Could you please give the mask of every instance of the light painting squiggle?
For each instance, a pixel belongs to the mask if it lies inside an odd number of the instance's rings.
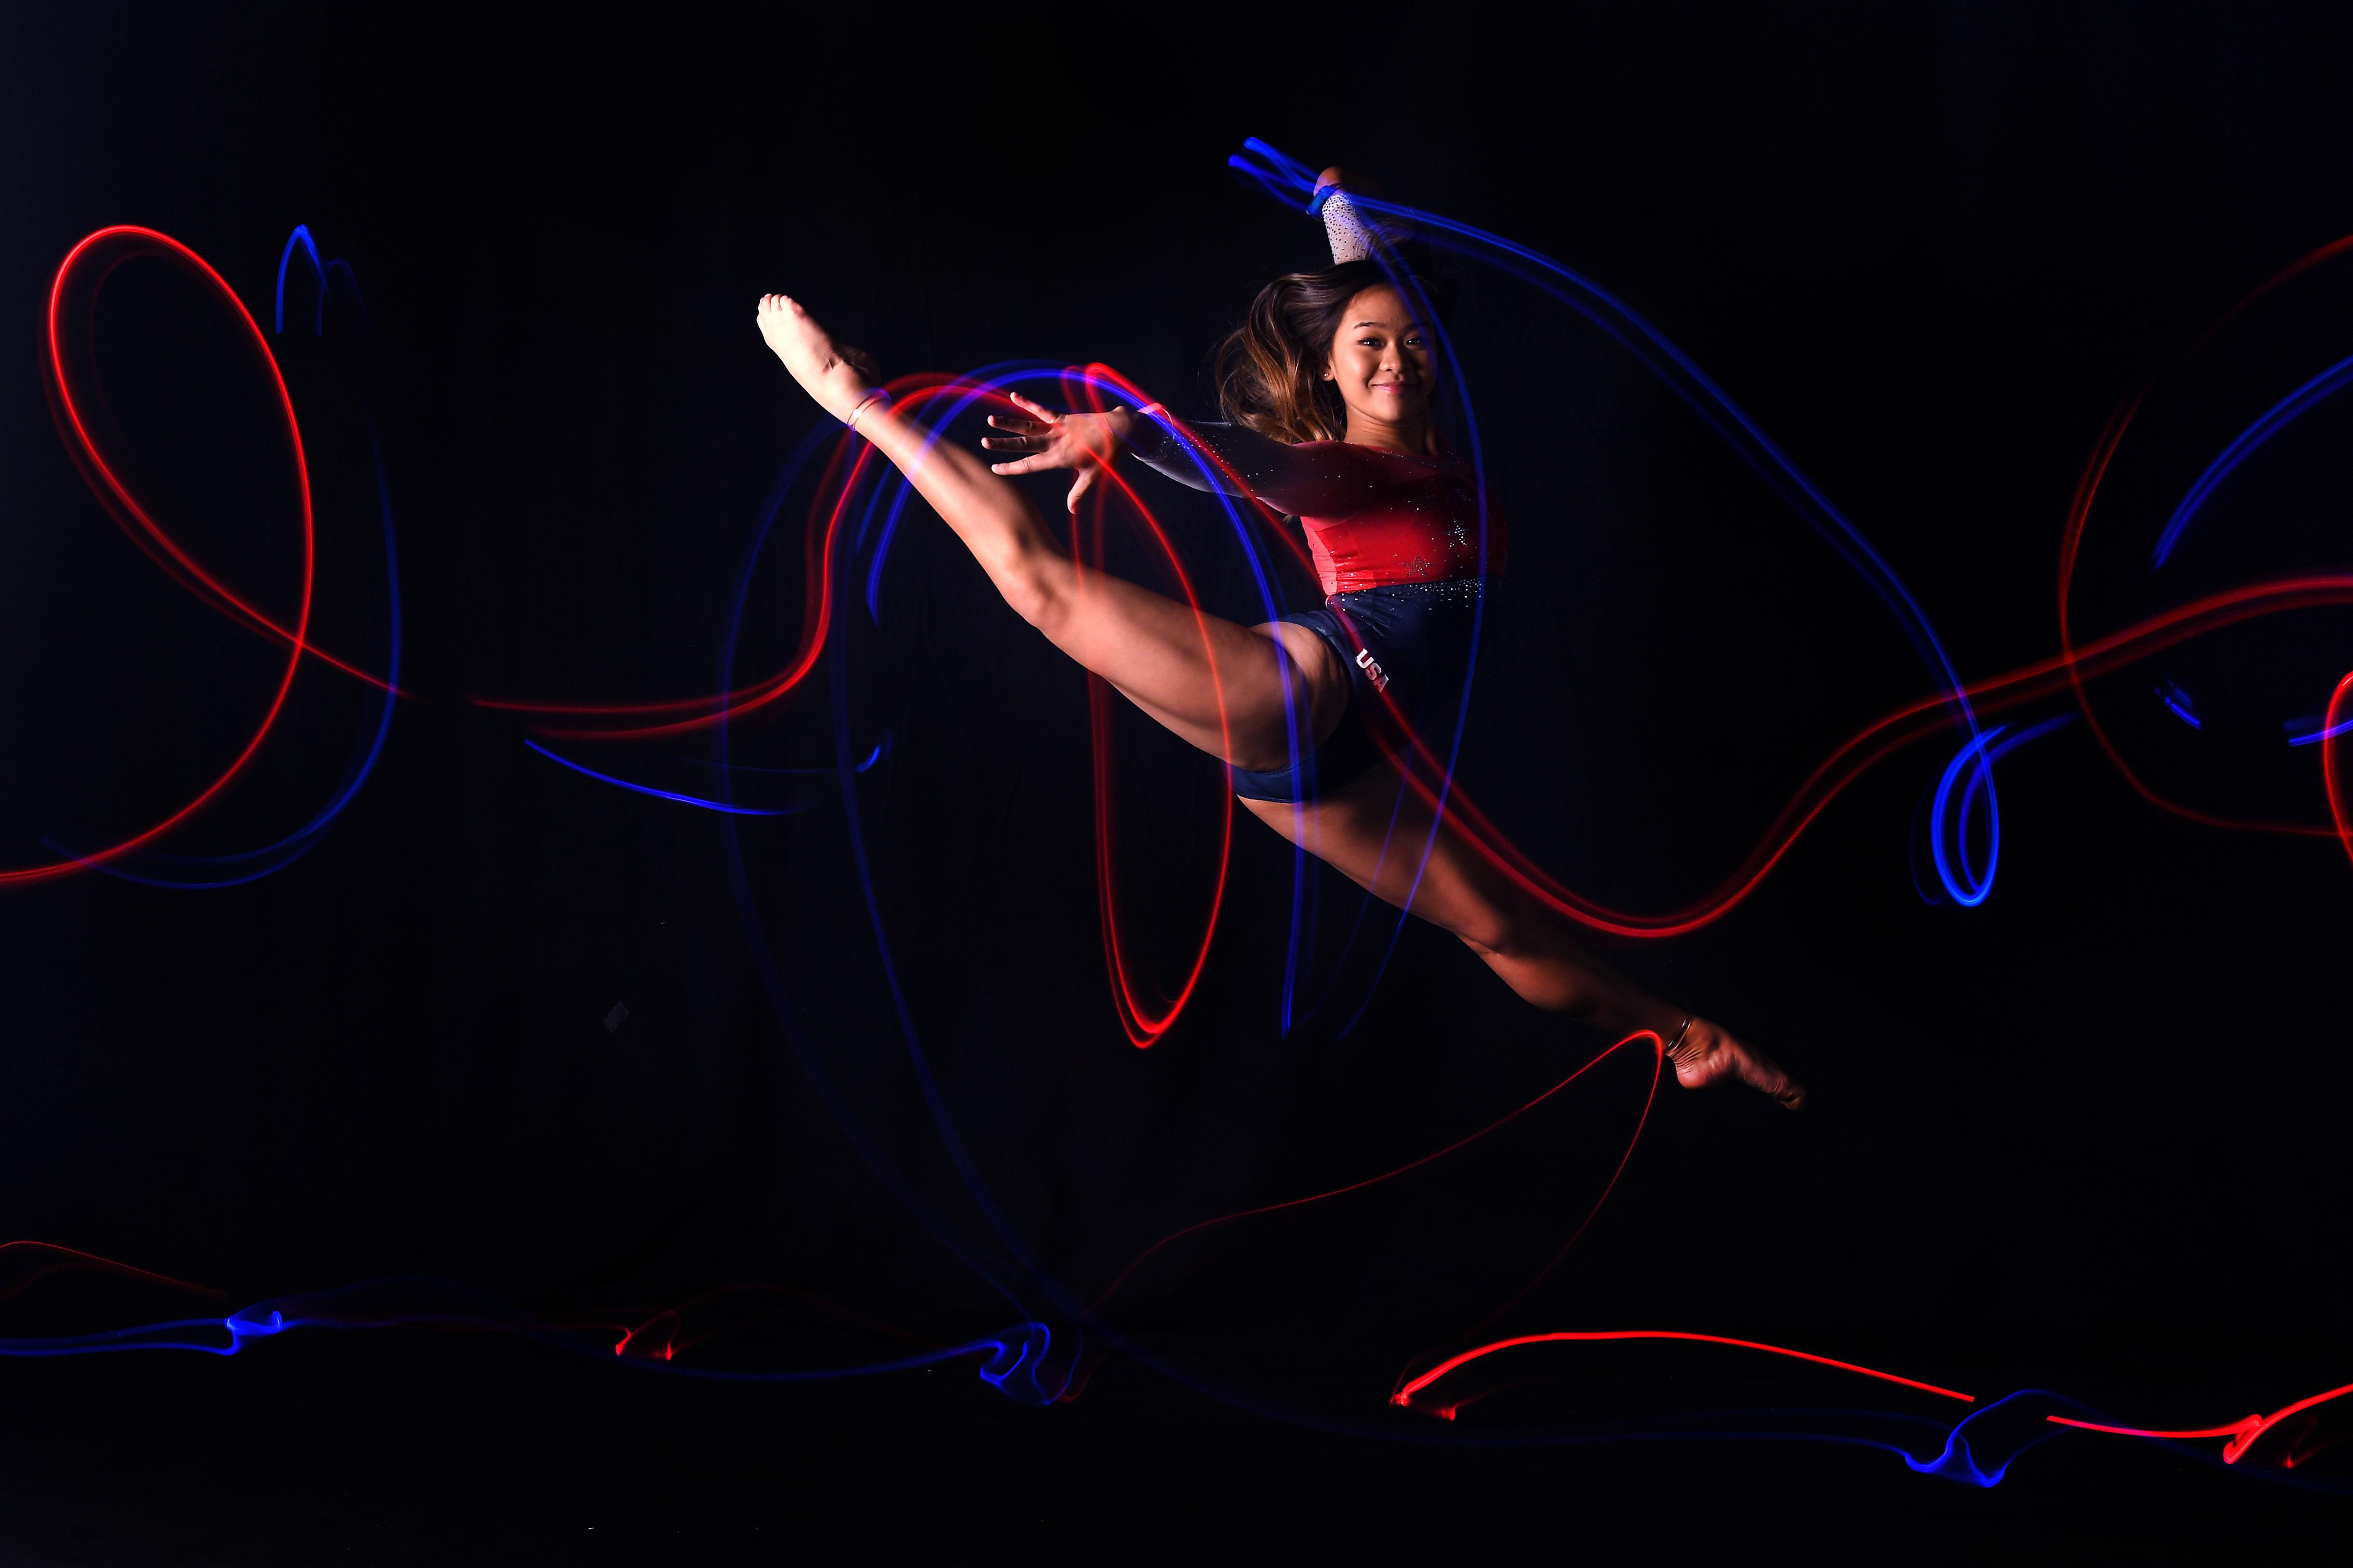
[[[773,1003],[813,1082],[865,1159],[927,1227],[1020,1310],[1021,1325],[1002,1334],[837,1367],[771,1372],[682,1363],[721,1298],[706,1297],[598,1330],[620,1363],[691,1375],[781,1382],[877,1374],[973,1357],[990,1384],[1034,1404],[1077,1396],[1094,1357],[1113,1344],[1197,1383],[1132,1336],[1200,1250],[1264,1215],[1302,1212],[1445,1161],[1543,1107],[1620,1049],[1648,1042],[1654,1097],[1663,1059],[1655,1036],[1630,1037],[1510,1115],[1395,1170],[1282,1203],[1200,1221],[1148,1247],[1094,1300],[1082,1301],[1044,1265],[990,1192],[931,1069],[901,983],[871,874],[857,784],[888,752],[852,742],[842,604],[862,601],[873,616],[912,487],[854,436],[805,441],[771,491],[739,575],[717,694],[630,705],[473,699],[523,718],[542,739],[524,742],[562,766],[637,794],[720,813],[733,887]],[[370,419],[393,616],[382,675],[323,652],[310,638],[315,543],[309,473],[292,397],[257,324],[225,280],[190,249],[153,230],[124,226],[94,233],[66,257],[49,297],[46,370],[60,431],[91,489],[140,547],[201,601],[288,651],[273,698],[237,759],[194,798],[134,837],[0,874],[0,886],[36,882],[90,868],[176,886],[214,886],[267,873],[308,847],[359,790],[380,755],[399,688],[398,584],[387,482]],[[1846,785],[1902,749],[1957,728],[1962,737],[1930,797],[1929,838],[1938,881],[1957,906],[1981,905],[1993,891],[2001,840],[1992,768],[2001,755],[2079,717],[2133,789],[2166,811],[2214,826],[2333,837],[2353,858],[2353,803],[2341,778],[2340,738],[2353,729],[2353,673],[2337,683],[2323,714],[2290,745],[2317,744],[2329,820],[2326,826],[2223,819],[2160,797],[2139,780],[2097,720],[2085,683],[2196,637],[2263,616],[2353,603],[2353,573],[2284,577],[2212,593],[2080,644],[2069,622],[2070,588],[2094,499],[2140,404],[2129,398],[2101,435],[2070,506],[2060,550],[2057,654],[1989,679],[1963,680],[1912,595],[1861,533],[1699,367],[1621,302],[1586,279],[1521,246],[1426,211],[1359,198],[1427,243],[1526,283],[1592,323],[1658,375],[1873,588],[1923,657],[1935,689],[1849,737],[1800,785],[1756,846],[1708,894],[1677,910],[1648,914],[1606,907],[1560,882],[1510,842],[1453,778],[1462,718],[1440,752],[1416,740],[1398,757],[1401,784],[1463,828],[1501,872],[1566,921],[1616,938],[1663,939],[1718,921],[1748,897]],[[301,589],[294,615],[273,616],[227,586],[159,523],[95,436],[87,323],[106,273],[132,258],[158,258],[195,274],[231,309],[270,380],[301,499]],[[2225,1439],[2220,1458],[2296,1468],[2327,1446],[2316,1423],[2348,1384],[2221,1426],[2159,1429],[2111,1423],[2057,1395],[2029,1389],[1995,1401],[1812,1351],[1683,1328],[1519,1332],[1437,1352],[1397,1380],[1390,1404],[1454,1420],[1492,1388],[1473,1382],[1535,1351],[1620,1342],[1703,1346],[1791,1362],[1976,1407],[1956,1426],[1905,1411],[1822,1411],[1779,1428],[1757,1411],[1599,1426],[1525,1441],[1627,1441],[1714,1436],[1856,1443],[1897,1452],[1914,1470],[1992,1486],[2023,1449],[2063,1428],[2177,1442]],[[735,822],[839,803],[901,1032],[935,1129],[996,1239],[970,1236],[887,1158],[830,1076],[791,1008],[752,895]],[[180,877],[144,876],[131,861],[207,805],[247,767],[277,721],[305,656],[381,690],[378,716],[343,785],[306,826],[265,849],[185,865]],[[174,1348],[226,1355],[293,1329],[454,1322],[594,1342],[583,1325],[533,1318],[440,1282],[394,1281],[78,1335],[0,1340],[0,1356]],[[1166,1038],[1197,991],[1226,898],[1233,807],[1226,795],[1215,886],[1175,994],[1151,994],[1121,919],[1109,690],[1092,684],[1098,900],[1105,962],[1122,1028],[1139,1048]],[[900,378],[891,391],[939,439],[968,411],[1010,406],[1008,393],[1056,394],[1069,405],[1146,407],[1154,400],[1110,367],[1029,364]],[[734,665],[749,585],[783,501],[826,446],[802,539],[807,595],[795,655],[776,672],[739,685]],[[832,683],[835,766],[829,770],[746,770],[729,761],[732,727],[773,713],[823,664]],[[2348,358],[2283,396],[2211,461],[2169,516],[2149,559],[2163,567],[2225,478],[2353,380]],[[541,740],[635,744],[709,732],[717,752],[707,791],[659,788],[567,757]],[[1134,525],[1197,618],[1208,614],[1171,535],[1135,490],[1112,471],[1073,535],[1081,559],[1103,564],[1109,512]],[[1282,612],[1279,552],[1299,547],[1263,507],[1219,497],[1268,619]],[[316,331],[324,335],[331,293],[366,321],[350,270],[297,228],[280,262],[276,324],[283,331],[287,272],[299,256],[317,280]],[[64,1249],[16,1242],[0,1252],[26,1270],[0,1300],[63,1268],[97,1268],[165,1289],[198,1289]],[[1255,140],[1233,164],[1287,204],[1316,199],[1312,172]],[[1294,858],[1290,952],[1279,1021],[1292,1026],[1313,870],[1303,851]],[[1547,1272],[1583,1235],[1628,1170],[1651,1107],[1647,1097],[1615,1168]],[[1979,721],[2063,695],[2074,708],[2015,728]],[[2352,247],[2348,238],[2305,257],[2226,315]],[[1393,1437],[1397,1431],[1270,1408],[1270,1414]],[[1870,1432],[1922,1428],[1933,1453]],[[1525,1288],[1472,1331],[1482,1332],[1529,1295]],[[1476,419],[1463,398],[1472,463],[1480,465]],[[1453,385],[1463,384],[1450,341],[1443,343]],[[2165,699],[2193,727],[2194,703]]]

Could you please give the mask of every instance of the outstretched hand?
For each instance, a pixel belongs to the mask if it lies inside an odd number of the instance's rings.
[[[1016,393],[1008,397],[1029,416],[990,416],[988,426],[1006,434],[984,438],[981,447],[992,452],[1019,452],[1027,455],[990,465],[994,473],[1008,476],[1065,468],[1077,470],[1065,504],[1074,516],[1081,500],[1115,458],[1121,440],[1133,427],[1134,417],[1124,405],[1104,414],[1058,414]]]

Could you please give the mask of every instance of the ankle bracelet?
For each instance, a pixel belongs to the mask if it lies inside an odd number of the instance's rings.
[[[1666,1043],[1662,1047],[1662,1054],[1671,1058],[1673,1053],[1681,1045],[1687,1035],[1695,1016],[1687,1015],[1672,1041]]]
[[[868,393],[852,409],[843,421],[847,428],[855,430],[858,419],[868,407],[879,400],[887,406],[892,401],[891,395],[884,388],[875,388]]]

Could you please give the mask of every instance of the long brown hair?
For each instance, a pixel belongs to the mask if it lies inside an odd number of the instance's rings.
[[[1393,283],[1390,274],[1376,260],[1365,258],[1323,270],[1282,275],[1260,289],[1244,320],[1219,344],[1216,363],[1221,405],[1229,420],[1285,443],[1343,439],[1348,413],[1336,384],[1322,377],[1342,315],[1350,300],[1366,289]]]

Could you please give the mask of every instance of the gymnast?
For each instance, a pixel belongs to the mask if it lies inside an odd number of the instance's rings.
[[[760,332],[804,391],[895,463],[967,547],[1009,606],[1056,646],[1182,739],[1224,762],[1250,813],[1377,896],[1455,934],[1526,1002],[1619,1035],[1654,1031],[1684,1089],[1736,1079],[1797,1110],[1805,1091],[1773,1061],[1716,1024],[1652,996],[1581,949],[1542,905],[1498,871],[1451,817],[1434,821],[1436,791],[1411,787],[1418,734],[1444,734],[1464,688],[1479,599],[1506,563],[1507,531],[1491,498],[1483,522],[1471,467],[1445,446],[1432,414],[1436,363],[1412,309],[1391,279],[1404,266],[1391,238],[1348,201],[1345,171],[1327,169],[1318,184],[1335,265],[1268,284],[1219,352],[1220,397],[1230,424],[1186,426],[1208,449],[1203,465],[1146,410],[1060,414],[1016,395],[1026,417],[993,416],[985,449],[1021,455],[995,464],[941,442],[893,407],[869,357],[835,341],[797,300],[765,295],[756,309]],[[998,477],[1072,468],[1070,509],[1123,453],[1198,489],[1204,465],[1218,482],[1302,521],[1326,606],[1252,627],[1198,615],[1190,605],[1078,563],[1020,488]],[[1426,867],[1389,848],[1429,844]]]

